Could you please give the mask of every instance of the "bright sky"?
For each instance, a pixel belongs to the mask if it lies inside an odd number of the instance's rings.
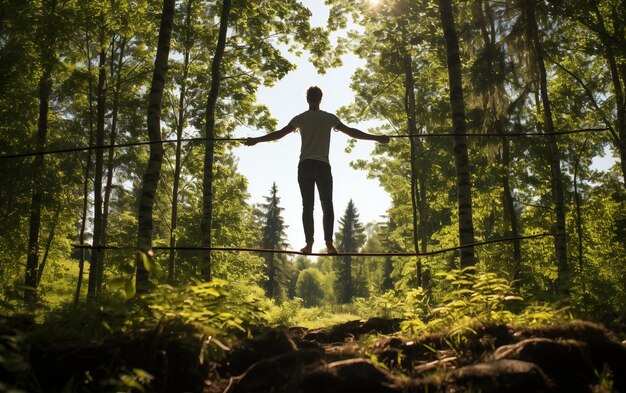
[[[297,180],[297,168],[300,146],[300,134],[293,133],[277,141],[258,144],[252,147],[240,146],[233,151],[239,159],[239,171],[249,179],[250,203],[264,203],[273,183],[277,184],[280,206],[284,208],[283,215],[287,228],[287,239],[292,249],[300,249],[305,243],[301,219],[301,198]],[[257,96],[258,101],[268,106],[273,116],[279,120],[278,128],[285,126],[294,116],[308,109],[305,97],[306,89],[313,84],[319,86],[324,93],[320,109],[334,113],[342,106],[354,102],[353,93],[349,87],[351,75],[364,62],[353,55],[343,56],[344,67],[328,70],[325,75],[319,75],[307,59],[306,54],[299,58],[287,53],[286,57],[296,64],[297,68],[271,88],[261,88]],[[356,147],[349,155],[345,151],[349,138],[341,132],[332,132],[330,158],[334,181],[335,234],[339,226],[338,221],[345,211],[348,201],[352,199],[360,215],[360,222],[380,221],[390,205],[390,199],[377,180],[367,179],[366,172],[352,169],[349,165],[351,161],[370,158],[375,142],[357,140]],[[312,25],[326,25],[328,10],[321,0],[303,0],[303,4],[313,12]],[[321,208],[316,192],[315,219],[315,237],[314,252],[324,248]],[[237,131],[237,135],[243,137],[264,135],[268,130],[253,130],[242,128]],[[344,122],[349,125],[366,132],[376,124],[371,122],[353,124]]]

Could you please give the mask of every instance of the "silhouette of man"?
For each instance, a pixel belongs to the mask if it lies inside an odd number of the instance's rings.
[[[330,132],[333,128],[344,133],[353,138],[367,140],[371,140],[381,143],[389,143],[389,136],[370,134],[347,126],[340,121],[336,115],[320,110],[320,105],[323,94],[320,88],[312,85],[307,91],[306,96],[309,109],[293,118],[288,125],[277,131],[255,138],[248,138],[245,143],[249,147],[261,142],[266,142],[280,139],[292,132],[299,130],[302,140],[298,169],[298,179],[303,205],[302,220],[305,234],[306,244],[300,251],[305,254],[311,254],[314,240],[314,220],[313,216],[314,204],[314,189],[317,184],[323,215],[323,224],[325,244],[329,254],[337,254],[333,241],[334,212],[332,198],[333,182],[329,160]]]

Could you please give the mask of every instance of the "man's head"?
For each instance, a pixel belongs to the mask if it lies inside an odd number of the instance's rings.
[[[309,87],[306,94],[307,102],[310,104],[318,104],[321,102],[323,94],[321,89],[319,87],[315,86],[310,86],[312,87]]]

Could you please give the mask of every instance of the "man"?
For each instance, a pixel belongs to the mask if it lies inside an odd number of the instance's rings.
[[[334,212],[332,200],[332,175],[329,160],[330,132],[333,128],[342,132],[353,138],[388,143],[390,137],[381,135],[373,135],[345,125],[333,114],[320,110],[320,105],[323,94],[320,88],[312,85],[307,91],[306,97],[310,109],[293,118],[288,125],[279,130],[260,137],[246,139],[246,145],[252,146],[257,143],[271,141],[279,139],[299,129],[302,142],[298,168],[298,180],[302,197],[303,207],[302,218],[306,242],[306,246],[299,251],[305,254],[311,254],[314,240],[314,221],[313,217],[314,203],[314,189],[317,184],[323,215],[323,223],[325,244],[329,254],[337,254],[333,241]]]

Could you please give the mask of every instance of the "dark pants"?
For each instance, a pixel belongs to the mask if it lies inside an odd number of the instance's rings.
[[[303,207],[302,218],[306,242],[311,244],[314,239],[314,197],[315,185],[317,185],[323,214],[323,219],[324,239],[331,242],[333,238],[334,212],[332,200],[332,194],[333,182],[330,165],[322,161],[311,159],[301,161],[298,167],[298,180],[302,197]]]

